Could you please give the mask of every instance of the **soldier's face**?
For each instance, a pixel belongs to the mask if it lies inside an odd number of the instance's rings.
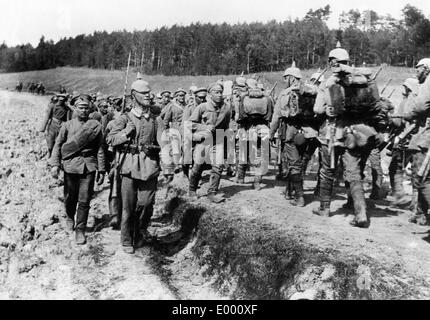
[[[170,101],[170,95],[168,94],[164,94],[162,98],[163,105],[164,104],[168,104]]]
[[[196,103],[199,104],[206,102],[206,95],[202,96],[204,95],[200,96],[196,96],[195,99],[196,97]]]
[[[134,97],[136,101],[140,106],[145,107],[149,107],[151,104],[151,97],[150,92],[144,93],[134,92]]]
[[[428,73],[429,75],[429,70],[424,66],[418,66],[420,67],[416,68],[416,75],[418,80],[420,84],[424,83],[425,79],[426,80]]]
[[[76,106],[76,110],[77,116],[78,118],[84,120],[84,119],[88,119],[88,117],[90,113],[90,106],[87,104],[79,104]]]
[[[177,95],[177,99],[179,103],[180,102],[181,104],[185,103],[185,93],[180,93]]]
[[[220,89],[214,89],[210,91],[210,94],[211,98],[216,104],[220,104],[223,100],[223,94],[222,96],[223,91]]]

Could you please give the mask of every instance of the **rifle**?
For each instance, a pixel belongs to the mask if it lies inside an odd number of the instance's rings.
[[[278,82],[275,82],[275,83],[272,88],[269,92],[269,94],[267,95],[272,96],[273,93],[278,84]]]
[[[125,111],[126,97],[126,95],[128,80],[129,71],[131,59],[131,51],[129,54],[127,66],[126,75],[125,84],[123,94],[123,98],[122,113],[126,112]]]
[[[417,174],[422,180],[423,183],[426,179],[428,175],[430,168],[429,163],[430,165],[430,148],[429,148],[426,154],[426,156]]]
[[[383,67],[381,66],[376,72],[370,79],[370,80],[374,81],[378,76],[381,71],[382,71]]]
[[[331,66],[327,66],[320,74],[318,77],[319,78],[314,79],[313,84],[316,84],[320,79],[328,70],[330,67]]]
[[[335,123],[332,118],[332,120],[327,119],[328,124],[327,127],[327,137],[326,137],[328,141],[328,150],[330,157],[330,167],[331,169],[335,169],[336,165],[335,156],[335,136],[336,128]]]
[[[392,95],[393,95],[396,90],[395,87],[387,98],[388,99],[390,99]]]
[[[112,181],[113,185],[112,186],[113,190],[116,190],[120,168],[122,167],[127,151],[121,154],[121,157],[116,149],[115,159],[115,163],[113,167],[109,173],[109,179],[113,179]],[[123,114],[125,113],[126,95],[128,80],[129,71],[131,59],[131,51],[129,54],[126,73],[125,83],[123,95],[122,108],[121,113]],[[131,141],[127,144],[127,150],[128,152],[129,146],[130,148]]]
[[[388,139],[381,144],[378,148],[381,151],[389,147],[395,148],[399,147],[397,146],[402,143],[417,126],[416,123],[412,123],[408,126],[397,136],[397,130],[393,130]]]
[[[382,95],[387,88],[390,83],[391,83],[392,79],[390,78],[386,84],[383,89],[382,89],[380,94]]]

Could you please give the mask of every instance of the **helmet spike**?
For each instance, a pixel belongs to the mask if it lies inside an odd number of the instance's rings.
[[[291,67],[294,68],[296,68],[296,64],[294,60],[293,61]]]
[[[340,41],[337,41],[336,48],[341,48],[341,44]]]

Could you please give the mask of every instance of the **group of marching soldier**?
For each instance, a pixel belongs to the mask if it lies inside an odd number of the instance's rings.
[[[235,183],[243,185],[247,169],[251,166],[254,170],[253,189],[261,190],[262,178],[268,171],[271,146],[278,149],[279,179],[286,182],[285,196],[293,206],[306,206],[303,189],[304,177],[311,157],[318,148],[319,169],[315,194],[320,198],[320,205],[312,213],[326,217],[331,216],[330,205],[338,172],[342,168],[348,199],[344,207],[353,210],[352,226],[367,228],[371,221],[365,202],[364,171],[369,160],[372,171],[372,191],[370,198],[377,200],[383,197],[381,189],[383,179],[380,152],[387,148],[391,154],[389,173],[395,205],[403,205],[409,202],[403,189],[404,167],[411,161],[414,192],[413,200],[414,208],[410,221],[425,224],[430,200],[430,147],[430,129],[426,121],[430,103],[430,80],[426,78],[430,72],[430,59],[423,59],[416,65],[417,79],[407,79],[403,85],[404,100],[396,109],[389,100],[381,96],[375,81],[376,76],[369,69],[351,67],[348,52],[339,46],[329,53],[329,65],[324,71],[315,73],[307,82],[294,64],[286,70],[283,76],[286,87],[277,98],[273,97],[274,90],[265,90],[256,78],[237,77],[230,88],[222,80],[200,88],[194,86],[188,91],[179,88],[173,94],[167,90],[153,96],[150,85],[139,76],[132,85],[130,94],[126,97],[61,93],[54,96],[48,108],[40,132],[46,131],[52,176],[57,177],[61,168],[64,172],[64,198],[68,227],[75,232],[76,244],[85,244],[85,230],[95,182],[102,185],[106,172],[110,183],[109,208],[112,218],[110,226],[121,229],[121,243],[125,252],[130,253],[147,242],[150,236],[147,229],[152,215],[159,174],[163,175],[166,186],[171,187],[175,174],[182,172],[189,180],[188,196],[195,201],[203,171],[210,170],[210,180],[207,195],[209,202],[218,203],[226,200],[217,193],[223,171],[235,176]],[[333,74],[325,80],[324,74],[328,69]]]

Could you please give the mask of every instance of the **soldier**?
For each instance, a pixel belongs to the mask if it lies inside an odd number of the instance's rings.
[[[354,69],[348,66],[349,58],[349,53],[338,44],[337,48],[329,52],[329,63],[334,74],[327,81],[323,90],[319,91],[314,107],[315,113],[325,115],[327,121],[321,126],[319,138],[321,144],[320,149],[321,159],[320,182],[320,196],[321,200],[319,209],[313,211],[313,213],[324,216],[330,216],[330,205],[337,163],[337,157],[341,156],[345,170],[344,174],[345,184],[349,191],[348,198],[353,204],[355,216],[350,223],[354,226],[366,228],[370,225],[370,219],[367,214],[364,193],[363,182],[365,165],[370,153],[375,146],[377,133],[383,128],[387,127],[388,123],[379,122],[381,110],[379,92],[375,82],[371,77],[371,71],[367,69]]]
[[[210,201],[214,203],[218,203],[226,200],[221,197],[217,197],[216,193],[219,187],[222,171],[225,165],[212,159],[211,164],[204,161],[208,156],[213,155],[217,152],[224,151],[224,138],[220,143],[216,138],[216,129],[228,130],[231,117],[230,107],[225,104],[223,98],[223,86],[219,83],[213,83],[208,86],[208,95],[207,102],[201,104],[195,109],[190,118],[195,133],[192,140],[197,142],[195,151],[194,164],[190,174],[189,195],[192,199],[197,197],[196,192],[202,173],[206,166],[210,165],[211,169],[210,184],[207,196]],[[205,143],[208,138],[212,138],[214,143],[212,146]]]
[[[152,215],[159,172],[160,172],[159,157],[160,148],[157,141],[157,125],[150,113],[150,93],[151,89],[146,81],[136,80],[131,87],[131,110],[117,119],[107,137],[107,143],[116,148],[119,154],[116,168],[121,176],[121,192],[123,212],[121,223],[121,242],[125,252],[131,254],[149,240],[150,236],[147,230]]]
[[[66,104],[67,96],[63,94],[56,94],[51,100],[45,112],[44,118],[39,129],[42,133],[46,131],[46,138],[49,156],[51,158],[52,151],[57,137],[60,131],[61,125],[69,119],[71,119],[71,115],[72,111]]]
[[[426,118],[428,114],[430,98],[430,58],[424,58],[417,63],[416,67],[417,77],[419,84],[418,94],[410,96],[404,103],[404,119],[407,121],[415,121],[419,128],[417,133],[413,135],[408,148],[412,155],[412,169],[414,186],[418,192],[418,201],[416,210],[413,215],[408,221],[424,225],[429,222],[428,213],[430,202],[430,177],[428,173],[430,154],[430,127]]]
[[[301,82],[302,76],[300,69],[296,68],[294,61],[292,66],[285,71],[284,78],[287,88],[280,95],[275,105],[275,110],[271,125],[271,139],[273,142],[275,133],[279,128],[283,128],[278,137],[282,141],[284,162],[286,161],[288,169],[287,174],[288,182],[285,193],[287,199],[291,197],[294,189],[294,198],[289,202],[293,205],[302,207],[305,206],[303,187],[304,155],[307,148],[317,135],[316,126],[313,120],[314,116],[311,105],[313,106],[314,98],[316,94],[316,89],[312,86],[306,85]]]
[[[186,106],[185,103],[186,90],[179,88],[181,89],[176,90],[174,99],[166,108],[163,119],[163,130],[161,138],[163,144],[162,145],[161,158],[163,165],[163,174],[168,184],[173,180],[174,173],[179,172],[182,151],[181,148],[182,117]]]
[[[207,94],[207,89],[202,87],[195,89],[194,93],[194,97],[191,103],[186,106],[182,117],[182,128],[185,128],[185,124],[190,118],[195,109],[201,104],[206,102]],[[188,150],[191,151],[190,159],[192,160],[193,150],[194,150],[194,146],[190,140],[191,139],[183,139],[184,143],[184,150]],[[184,163],[182,167],[183,172],[186,177],[189,177],[189,172],[192,167],[192,163]],[[186,144],[190,143],[193,145],[189,146]]]
[[[406,204],[410,200],[406,197],[403,185],[403,172],[406,165],[412,161],[412,154],[406,150],[409,148],[405,136],[405,141],[401,141],[392,151],[391,155],[391,161],[389,167],[389,173],[390,183],[394,198],[393,205],[397,206]],[[413,78],[407,78],[402,86],[403,88],[402,92],[403,100],[393,116],[395,116],[394,120],[399,121],[403,116],[405,111],[404,108],[405,103],[409,96],[416,96],[419,84],[417,79]],[[411,210],[414,211],[418,194],[417,191],[413,186],[413,192],[411,206]],[[413,125],[410,122],[408,126]]]
[[[105,165],[104,153],[102,148],[103,138],[100,124],[96,121],[88,119],[90,100],[87,95],[81,95],[77,100],[75,104],[77,117],[63,124],[61,128],[54,147],[51,159],[51,172],[54,178],[57,178],[59,173],[61,164],[64,171],[64,200],[67,217],[67,225],[70,230],[75,229],[75,240],[77,244],[81,245],[86,243],[85,232],[90,207],[90,203],[93,193],[94,182],[97,181],[98,186],[104,183]],[[75,212],[76,214],[76,226],[75,223]]]
[[[253,188],[256,190],[260,190],[263,175],[267,174],[269,162],[269,150],[270,146],[269,137],[270,132],[269,127],[273,112],[273,107],[272,100],[263,93],[262,89],[258,87],[257,81],[253,79],[247,79],[248,91],[239,107],[239,114],[237,118],[237,122],[239,127],[238,132],[240,146],[238,151],[240,152],[237,178],[239,184],[244,184],[244,178],[247,169],[249,165],[256,167]],[[250,163],[251,148],[255,148],[254,152],[255,160]]]

